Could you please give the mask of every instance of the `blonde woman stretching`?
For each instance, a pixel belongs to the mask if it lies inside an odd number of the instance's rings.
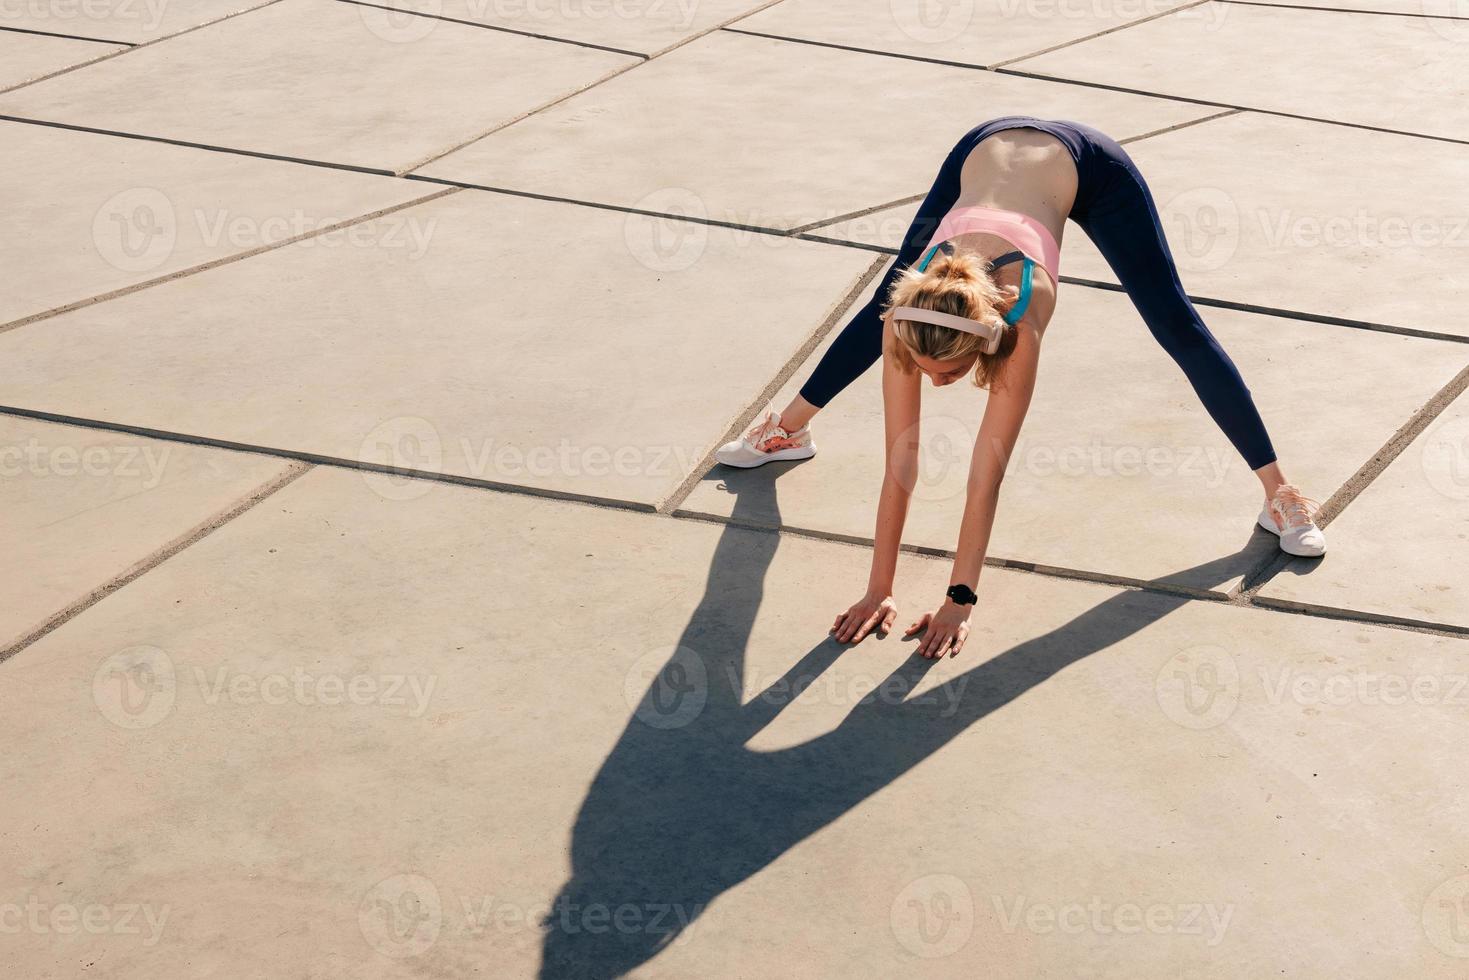
[[[1061,234],[1067,217],[1080,225],[1108,262],[1154,337],[1181,367],[1204,406],[1262,483],[1265,501],[1257,520],[1290,555],[1323,555],[1325,538],[1313,520],[1319,505],[1287,481],[1246,384],[1183,290],[1149,188],[1129,156],[1113,138],[1083,123],[1010,114],[989,120],[968,131],[948,155],[874,298],[844,327],[793,401],[781,412],[770,412],[741,439],[722,446],[715,455],[722,464],[745,467],[815,455],[808,423],[827,402],[881,357],[887,463],[879,500],[872,567],[866,595],[837,617],[832,629],[840,642],[858,642],[875,628],[887,632],[896,618],[892,587],[902,530],[917,471],[921,373],[941,387],[973,372],[976,384],[991,390],[976,443],[948,597],[941,607],[909,626],[905,637],[926,629],[919,651],[930,658],[961,650],[994,518],[1002,477],[1032,397],[1042,337],[1055,309]]]

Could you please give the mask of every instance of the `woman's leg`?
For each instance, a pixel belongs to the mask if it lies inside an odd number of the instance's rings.
[[[1085,213],[1072,215],[1106,259],[1154,337],[1182,369],[1204,406],[1265,487],[1267,499],[1284,482],[1269,435],[1239,371],[1204,323],[1181,284],[1150,189],[1130,157],[1112,140],[1101,143],[1117,168],[1106,188],[1090,203]]]
[[[941,166],[935,180],[906,232],[898,254],[886,271],[872,299],[854,314],[820,360],[799,393],[781,413],[781,425],[789,431],[799,430],[833,397],[866,371],[882,356],[881,308],[893,283],[904,268],[916,261],[924,251],[943,217],[957,201],[960,189],[960,174],[965,160],[980,138],[981,124],[968,132],[951,150]]]

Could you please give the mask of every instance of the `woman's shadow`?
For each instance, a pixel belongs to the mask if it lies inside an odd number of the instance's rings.
[[[755,752],[746,744],[848,648],[828,637],[799,657],[780,681],[743,703],[746,648],[780,535],[729,525],[717,543],[702,599],[590,787],[573,827],[571,873],[545,919],[541,978],[621,977],[680,939],[714,898],[764,868],[799,841],[828,825],[984,717],[1064,668],[1133,634],[1191,600],[1162,593],[1127,591],[1108,599],[1056,629],[1016,645],[946,683],[932,696],[903,701],[934,662],[910,655],[830,733],[778,752]],[[740,480],[733,521],[776,514],[774,480]],[[1231,555],[1169,576],[1162,582],[1223,582],[1238,571],[1238,556]],[[776,478],[788,466],[772,465]]]

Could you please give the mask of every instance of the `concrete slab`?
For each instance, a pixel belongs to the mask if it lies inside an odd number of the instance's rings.
[[[1211,975],[1226,967],[1253,975],[1456,977],[1462,943],[1449,915],[1464,886],[1462,707],[1447,693],[1463,669],[1461,641],[993,571],[972,643],[958,659],[918,664],[895,636],[845,653],[824,637],[834,609],[848,604],[867,574],[861,549],[557,502],[437,486],[432,500],[386,501],[353,473],[319,468],[0,666],[7,794],[27,815],[0,836],[0,900],[39,923],[8,937],[8,959],[27,976],[106,961],[110,977],[306,972],[337,976],[783,976],[797,956],[812,976]],[[900,598],[912,612],[947,582],[947,562],[904,557]],[[1436,689],[1436,698],[1392,702],[1378,693],[1386,675]]]
[[[420,37],[398,14],[331,0],[283,0],[81,73],[69,74],[0,98],[0,113],[315,160],[389,170],[404,169],[638,60],[632,57],[475,27],[434,21],[432,30]],[[446,93],[469,93],[473,98],[447,98]]]
[[[423,168],[428,175],[667,213],[695,214],[744,226],[787,229],[883,204],[928,188],[945,154],[962,134],[983,118],[1013,112],[1063,116],[1078,112],[1110,132],[1133,135],[1206,115],[1196,107],[1175,102],[730,33],[707,36]],[[970,118],[955,114],[955,105],[975,106]],[[788,112],[794,93],[799,93],[801,112]]]
[[[1175,8],[1191,0],[1141,0],[1117,4],[1067,4],[1059,1],[1017,4],[1008,0],[974,0],[935,8],[877,0],[838,0],[834,4],[813,0],[785,0],[736,23],[736,29],[857,48],[987,67],[1107,30],[1115,30],[1131,22]]]
[[[215,515],[224,511],[288,468],[281,460],[0,415],[0,539],[6,542],[0,557],[0,575],[6,583],[6,601],[0,605],[0,650],[44,623],[47,619]]]
[[[1469,541],[1469,395],[1461,395],[1330,524],[1331,552],[1317,567],[1292,562],[1259,592],[1266,599],[1309,606],[1327,606],[1469,628],[1469,596],[1464,589],[1466,545]]]
[[[1469,157],[1455,144],[1254,113],[1239,113],[1130,143],[1126,148],[1150,184],[1185,285],[1192,294],[1270,307],[1469,336],[1469,287],[1458,274],[1469,246],[1469,224],[1462,205],[1462,189],[1469,181]],[[812,230],[812,235],[897,249],[918,205],[915,201]],[[1098,281],[1118,281],[1081,229],[1069,225],[1062,252],[1062,274]],[[1411,181],[1382,180],[1382,174],[1412,173]],[[1362,289],[1367,280],[1380,286]]]
[[[655,503],[680,484],[869,267],[873,256],[861,251],[532,199],[463,191],[390,216],[425,231],[422,249],[408,250],[372,222],[357,226],[356,247],[331,250],[299,243],[54,318],[0,335],[0,404],[381,464],[426,469],[560,491]]]
[[[1202,408],[1182,373],[1154,341],[1124,294],[1075,286],[1063,288],[1055,318],[1048,331],[1037,390],[1001,493],[989,556],[1227,592],[1256,560],[1275,552],[1275,539],[1253,529],[1261,497],[1258,482]],[[1288,476],[1322,500],[1340,485],[1466,362],[1462,345],[1207,308],[1204,317],[1247,380]],[[717,465],[684,502],[686,512],[729,516],[745,489],[779,481],[782,525],[871,539],[883,469],[880,369],[876,366],[833,401],[812,425],[818,453],[814,460],[741,472]],[[910,507],[905,542],[952,551],[963,507],[969,458],[983,414],[985,396],[966,381],[938,390],[924,383],[923,470]],[[1228,575],[1192,580],[1183,570],[1227,556]],[[773,400],[782,407],[808,377],[825,344]],[[751,511],[759,523],[772,523],[777,515]]]
[[[154,40],[265,4],[271,0],[116,0],[25,0],[24,3],[7,4],[0,12],[0,26],[81,37],[120,41],[134,44]]]
[[[702,0],[698,3],[651,0],[624,0],[618,3],[488,3],[483,0],[395,0],[394,7],[544,36],[653,56],[694,36],[718,27],[766,4],[770,0]]]
[[[1158,92],[1238,106],[1285,112],[1462,141],[1469,137],[1469,48],[1461,38],[1444,36],[1446,22],[1427,18],[1211,2],[1191,9],[1188,18],[1180,12],[1016,63],[1013,68],[1049,76]],[[1242,65],[1270,65],[1271,71],[1240,70]],[[1392,85],[1380,85],[1381,77],[1392,77]]]
[[[126,50],[124,46],[14,32],[0,31],[0,90],[23,84],[72,66],[86,63],[119,51]]]
[[[16,177],[0,187],[0,208],[25,235],[0,237],[0,263],[10,275],[10,287],[0,292],[0,325],[283,240],[434,193],[432,186],[383,177],[18,123],[0,122],[0,170]],[[335,250],[351,246],[346,232],[333,232],[318,239],[313,247]],[[420,238],[402,217],[402,247],[412,249]]]

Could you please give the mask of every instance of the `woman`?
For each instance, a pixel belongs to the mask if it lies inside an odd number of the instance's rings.
[[[770,412],[742,438],[718,449],[718,462],[745,467],[815,454],[808,423],[829,400],[882,357],[887,466],[879,500],[872,568],[867,594],[837,617],[832,630],[840,642],[860,642],[874,627],[886,633],[897,616],[891,593],[903,523],[917,471],[920,371],[939,387],[974,372],[976,384],[991,390],[975,447],[948,600],[910,626],[905,637],[927,628],[919,651],[928,658],[958,653],[964,643],[1004,471],[1032,397],[1042,336],[1056,306],[1060,239],[1068,216],[1087,233],[1109,264],[1155,338],[1181,367],[1204,406],[1258,477],[1266,498],[1257,523],[1279,537],[1281,548],[1292,555],[1315,556],[1325,553],[1324,536],[1313,520],[1319,505],[1286,480],[1254,402],[1237,369],[1203,322],[1181,285],[1150,191],[1128,154],[1113,138],[1083,123],[1011,114],[986,121],[965,134],[945,160],[876,295],[842,330],[793,401],[781,412]]]

